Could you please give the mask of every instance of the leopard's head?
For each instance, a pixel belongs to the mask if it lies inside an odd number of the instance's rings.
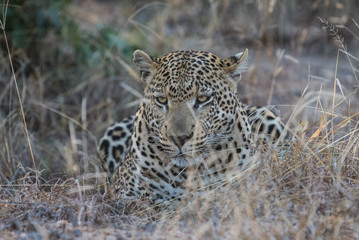
[[[145,86],[145,94],[141,104],[141,118],[146,118],[146,133],[150,142],[179,165],[185,165],[191,159],[200,157],[205,158],[207,148],[219,141],[224,141],[232,133],[238,114],[238,100],[236,95],[237,87],[237,82],[243,69],[243,63],[248,54],[247,50],[226,59],[222,59],[209,52],[191,50],[174,52],[159,58],[152,57],[142,51],[138,50],[134,52],[134,61],[141,73],[141,79]]]

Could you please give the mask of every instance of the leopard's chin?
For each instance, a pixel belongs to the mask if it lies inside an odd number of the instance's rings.
[[[203,152],[200,155],[198,151],[198,155],[197,153],[195,157],[193,154],[189,155],[188,155],[181,153],[173,157],[171,157],[171,163],[175,166],[181,168],[194,167],[198,167],[208,156],[208,154]]]
[[[185,156],[186,155],[181,154],[176,156],[175,156],[171,158],[171,163],[172,161],[173,165],[179,168],[183,168],[188,167],[188,162]]]

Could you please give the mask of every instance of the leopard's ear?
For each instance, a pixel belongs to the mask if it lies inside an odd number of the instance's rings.
[[[243,52],[241,52],[234,55],[224,60],[223,59],[224,67],[224,71],[229,74],[232,78],[238,81],[239,81],[241,77],[241,73],[245,71],[246,69],[246,61],[248,54],[248,49],[247,49]]]
[[[155,61],[155,59],[144,52],[140,50],[136,50],[133,55],[134,57],[133,61],[139,69],[140,71],[141,80],[146,84],[148,84],[155,74],[157,70],[158,66],[158,65]]]

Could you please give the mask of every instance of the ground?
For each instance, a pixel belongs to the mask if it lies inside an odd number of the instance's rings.
[[[244,1],[167,1],[159,2],[137,1],[71,1],[65,6],[45,3],[39,0],[36,12],[30,0],[23,6],[11,0],[5,29],[0,37],[0,239],[200,239],[359,239],[358,158],[359,154],[358,123],[359,116],[358,69],[359,31],[357,14],[359,7],[355,1],[318,1],[305,3],[298,1]],[[108,125],[133,113],[142,93],[142,87],[137,80],[139,75],[132,63],[132,54],[135,49],[141,49],[155,56],[182,49],[198,49],[210,51],[224,58],[241,51],[249,49],[248,69],[238,86],[239,98],[248,104],[273,105],[291,129],[301,126],[297,140],[291,146],[264,152],[245,172],[238,174],[239,184],[230,188],[205,193],[176,207],[164,205],[154,206],[144,200],[129,204],[114,201],[113,197],[104,193],[104,174],[98,166],[96,144]],[[12,75],[5,38],[6,33],[14,69]],[[14,15],[13,9],[19,9],[20,15]],[[50,20],[42,21],[41,15]],[[14,75],[19,89],[17,93]],[[29,152],[31,144],[33,158]],[[49,26],[50,30],[41,32]],[[35,31],[29,31],[35,25]]]

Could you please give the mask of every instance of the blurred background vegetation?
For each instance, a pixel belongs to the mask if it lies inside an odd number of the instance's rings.
[[[275,105],[285,121],[291,119],[291,125],[297,125],[301,120],[316,121],[333,103],[333,87],[336,75],[338,85],[335,110],[338,115],[353,113],[359,110],[358,82],[359,30],[358,24],[359,1],[347,0],[338,1],[330,0],[301,1],[297,0],[245,0],[241,1],[189,0],[157,1],[127,0],[11,0],[2,2],[1,22],[3,29],[0,37],[0,183],[7,183],[18,178],[31,169],[42,170],[43,177],[52,181],[59,177],[74,176],[98,171],[96,152],[97,141],[110,124],[135,112],[143,87],[138,82],[137,72],[132,63],[133,50],[141,49],[154,56],[161,56],[172,51],[182,49],[193,49],[208,50],[224,58],[248,48],[250,52],[248,71],[240,83],[238,89],[239,96],[244,102],[255,105]],[[7,38],[19,90],[20,104],[6,45]],[[35,165],[29,152],[29,144],[25,138],[28,129]],[[26,130],[19,105],[23,105],[27,126]]]

